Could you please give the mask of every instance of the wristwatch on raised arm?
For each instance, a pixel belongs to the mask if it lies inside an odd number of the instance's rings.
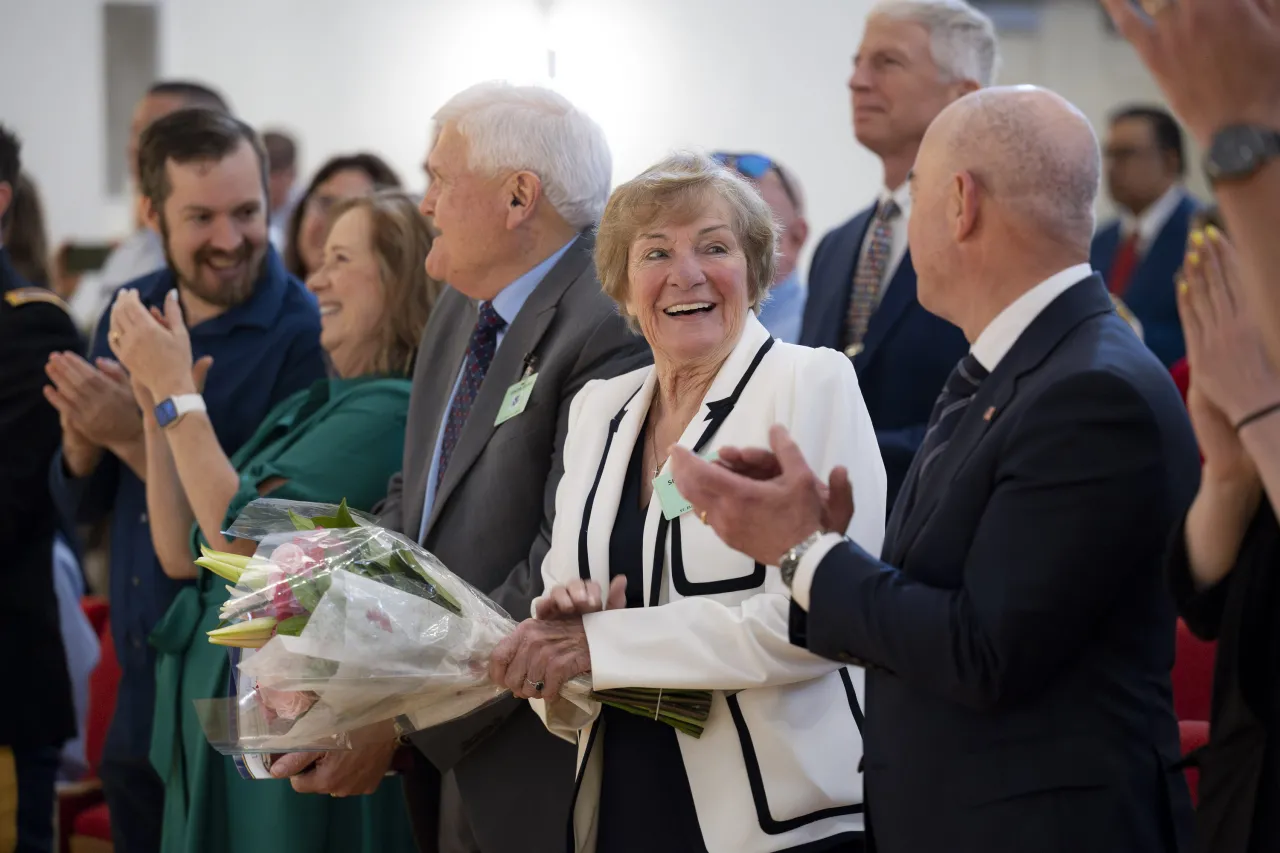
[[[1280,131],[1263,126],[1242,124],[1228,126],[1218,131],[1214,136],[1204,162],[1205,170],[1211,182],[1242,180],[1251,176],[1271,160],[1280,157]]]
[[[203,412],[207,411],[205,402],[200,394],[184,394],[167,398],[156,405],[154,411],[157,424],[164,429],[178,422],[185,414],[198,411]]]
[[[804,554],[818,542],[822,535],[822,531],[815,531],[800,543],[789,550],[780,560],[779,567],[782,579],[789,589],[791,588],[797,569]]]

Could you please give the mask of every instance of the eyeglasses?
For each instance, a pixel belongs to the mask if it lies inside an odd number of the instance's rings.
[[[798,197],[783,171],[776,162],[764,155],[753,153],[714,152],[711,156],[718,163],[737,172],[748,179],[758,181],[771,171],[777,175],[784,192],[798,212],[800,205]]]
[[[1142,147],[1115,146],[1103,148],[1102,159],[1107,162],[1128,162],[1161,154],[1160,150],[1154,146]]]

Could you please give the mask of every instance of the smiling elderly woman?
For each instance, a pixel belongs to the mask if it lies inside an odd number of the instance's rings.
[[[579,744],[579,785],[573,817],[574,848],[583,852],[861,850],[862,796],[859,773],[862,670],[824,661],[788,643],[788,590],[780,571],[729,549],[687,507],[669,483],[667,448],[677,443],[703,455],[724,446],[765,446],[772,424],[785,424],[823,482],[837,466],[848,469],[858,510],[846,533],[875,554],[883,541],[886,476],[852,366],[844,355],[774,342],[755,316],[774,274],[775,230],[768,208],[749,184],[706,157],[677,154],[614,191],[605,211],[595,251],[604,288],[653,348],[655,366],[585,386],[572,405],[551,548],[542,568],[547,593],[534,604],[534,614],[495,653],[491,674],[537,707],[551,730]],[[715,690],[708,726],[699,740],[647,719],[597,706],[588,714],[555,697],[565,679],[589,672],[597,688],[642,687]]]

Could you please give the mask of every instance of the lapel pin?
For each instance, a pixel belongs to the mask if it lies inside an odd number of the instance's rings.
[[[993,406],[988,408],[984,414],[983,419],[986,422],[991,422],[994,417],[996,413],[996,407]]]

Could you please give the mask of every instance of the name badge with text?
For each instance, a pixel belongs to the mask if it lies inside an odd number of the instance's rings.
[[[687,513],[692,510],[692,506],[679,492],[674,483],[673,475],[665,468],[652,482],[653,491],[658,496],[665,518],[669,521]],[[718,458],[718,453],[713,451],[701,458],[708,462],[715,462]]]
[[[539,374],[534,373],[525,377],[508,388],[494,424],[495,427],[500,425],[524,412]]]

